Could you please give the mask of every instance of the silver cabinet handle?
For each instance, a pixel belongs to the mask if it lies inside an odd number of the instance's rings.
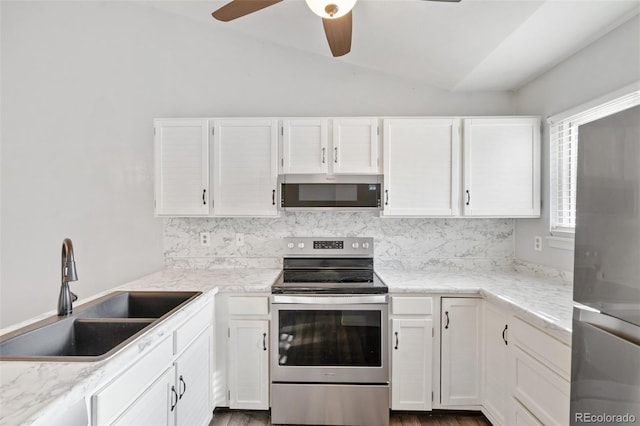
[[[275,205],[275,197],[276,191],[274,188],[272,191],[272,205]]]
[[[397,350],[398,350],[399,340],[398,333],[396,330],[395,334],[395,338],[396,340],[394,349]]]
[[[338,147],[335,147],[334,150],[334,163],[338,164]]]
[[[263,350],[265,351],[267,350],[266,343],[266,339],[267,333],[263,333]]]
[[[389,191],[387,190],[385,190],[385,205],[388,205],[389,203]]]
[[[326,162],[326,148],[323,147],[321,151],[322,153],[322,164],[325,164]]]
[[[508,325],[505,325],[505,326],[502,332],[502,338],[506,346],[507,344],[508,346],[508,341],[506,337],[507,329],[508,329]]]
[[[466,205],[469,206],[470,204],[470,191],[468,190],[466,190],[467,200]]]
[[[205,196],[206,192],[206,189],[203,189],[202,197],[203,205],[206,205],[206,200]]]
[[[449,323],[450,321],[449,316],[449,312],[447,311],[445,311],[446,321],[445,327],[443,328],[448,329],[449,327]]]

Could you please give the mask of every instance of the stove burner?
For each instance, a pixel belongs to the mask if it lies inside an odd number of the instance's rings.
[[[277,283],[272,286],[272,294],[314,294],[383,294],[388,292],[387,286],[378,278],[374,271],[373,264],[373,238],[318,239],[314,238],[286,238],[285,245],[289,250],[284,258],[283,265],[283,273]]]

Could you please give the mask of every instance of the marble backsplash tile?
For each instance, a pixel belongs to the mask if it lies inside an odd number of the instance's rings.
[[[510,219],[435,219],[381,218],[374,212],[283,212],[280,217],[268,218],[168,218],[164,220],[164,252],[165,266],[179,268],[260,267],[281,267],[283,252],[282,238],[296,236],[342,237],[350,236],[374,237],[375,242],[374,250],[376,266],[411,269],[436,268],[467,270],[490,270],[511,268],[514,254],[514,221]],[[211,246],[201,246],[199,239],[199,233],[207,230],[211,235]],[[244,233],[244,246],[236,246],[235,233]]]
[[[542,278],[554,280],[563,284],[569,285],[573,283],[573,271],[563,271],[556,268],[526,262],[519,259],[514,259],[512,266],[516,272]]]

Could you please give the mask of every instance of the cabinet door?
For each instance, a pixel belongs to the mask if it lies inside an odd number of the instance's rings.
[[[483,377],[483,407],[488,413],[494,425],[507,425],[507,414],[512,411],[509,406],[511,401],[509,388],[508,332],[507,316],[498,308],[484,301],[484,312],[482,332],[483,348],[483,363],[482,367]]]
[[[481,299],[471,298],[442,298],[441,339],[441,402],[442,406],[451,405],[462,406],[477,405],[481,404],[480,375],[480,361],[481,353],[480,336],[481,314]]]
[[[432,319],[392,319],[392,375],[391,379],[392,409],[397,410],[431,410],[432,404]]]
[[[328,155],[328,123],[326,119],[297,119],[295,120],[283,120],[283,127],[282,166],[282,173],[287,174],[304,174],[327,173]]]
[[[384,216],[454,216],[458,214],[459,196],[460,152],[460,119],[423,119],[389,119],[384,121],[384,167],[385,189]]]
[[[231,409],[252,409],[265,410],[269,408],[269,373],[268,369],[269,355],[268,347],[269,339],[269,320],[229,320],[229,355],[228,359],[229,391],[230,400],[229,405]]]
[[[332,160],[333,173],[338,174],[375,174],[379,173],[378,154],[379,149],[378,130],[378,119],[333,119]]]
[[[118,418],[111,424],[119,426],[170,426],[175,424],[174,405],[177,401],[177,397],[170,388],[174,385],[175,371],[172,366],[159,378]]]
[[[278,145],[277,130],[277,120],[267,119],[227,119],[214,121],[214,216],[277,216],[277,149]]]
[[[212,329],[209,325],[175,362],[175,388],[178,394],[177,413],[177,425],[204,425],[209,423],[214,409],[212,401]]]
[[[506,118],[464,119],[464,216],[531,217],[540,217],[540,118]]]
[[[156,120],[154,124],[155,186],[155,214],[169,216],[205,216],[209,214],[209,125],[207,119],[186,119],[182,120]]]

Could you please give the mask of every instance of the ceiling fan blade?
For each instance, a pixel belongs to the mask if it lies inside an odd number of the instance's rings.
[[[213,12],[212,15],[216,20],[227,22],[249,14],[255,12],[272,5],[278,3],[283,0],[232,0],[232,1]]]
[[[323,24],[328,43],[333,56],[336,57],[344,55],[350,52],[352,36],[352,11],[339,18],[333,19],[323,18]]]

